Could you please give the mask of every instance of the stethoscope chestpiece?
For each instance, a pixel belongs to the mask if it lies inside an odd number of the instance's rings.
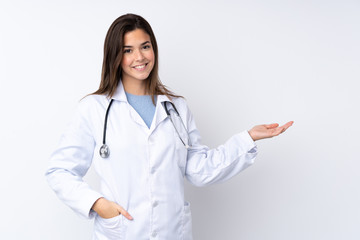
[[[109,147],[105,144],[103,144],[100,149],[99,152],[101,157],[104,158],[108,158],[108,157],[110,153]]]

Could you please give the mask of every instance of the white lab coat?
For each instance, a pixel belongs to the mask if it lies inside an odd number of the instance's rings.
[[[110,149],[110,158],[104,159],[99,156],[99,149],[102,143],[105,112],[109,103],[109,99],[102,95],[91,95],[81,100],[77,114],[65,132],[62,136],[58,147],[51,156],[46,176],[49,184],[63,202],[79,214],[87,218],[94,218],[94,240],[111,240],[119,239],[140,240],[144,239],[185,240],[192,240],[192,234],[190,204],[184,200],[184,176],[195,186],[203,186],[227,180],[252,164],[257,153],[257,148],[247,131],[242,132],[233,136],[224,144],[214,149],[210,149],[200,143],[200,136],[193,117],[186,104],[185,100],[181,98],[176,98],[172,100],[180,114],[188,131],[193,147],[187,150],[179,138],[161,103],[170,99],[162,95],[158,96],[155,113],[150,130],[140,116],[128,103],[121,81],[113,97],[114,101],[109,112],[107,127],[106,142]],[[91,209],[92,205],[100,196],[119,204],[131,214],[134,220],[130,221],[121,215],[108,219],[103,219]],[[95,191],[82,179],[92,162],[101,180],[101,192]],[[183,139],[187,139],[187,133],[181,132]]]

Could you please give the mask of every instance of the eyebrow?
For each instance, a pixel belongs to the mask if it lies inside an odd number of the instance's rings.
[[[147,41],[143,43],[142,42],[141,46],[145,45],[151,42],[149,41]],[[123,48],[132,48],[132,46],[123,46]]]

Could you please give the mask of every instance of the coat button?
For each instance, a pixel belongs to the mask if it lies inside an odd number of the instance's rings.
[[[155,200],[152,205],[154,207],[156,207],[158,204],[157,200],[156,202]]]
[[[155,231],[153,231],[151,235],[152,237],[156,237],[157,236],[157,232]]]

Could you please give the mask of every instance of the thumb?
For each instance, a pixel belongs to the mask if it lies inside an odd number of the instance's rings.
[[[117,208],[120,213],[121,214],[125,217],[130,220],[133,220],[132,216],[122,207],[120,205],[116,205],[119,207]]]

